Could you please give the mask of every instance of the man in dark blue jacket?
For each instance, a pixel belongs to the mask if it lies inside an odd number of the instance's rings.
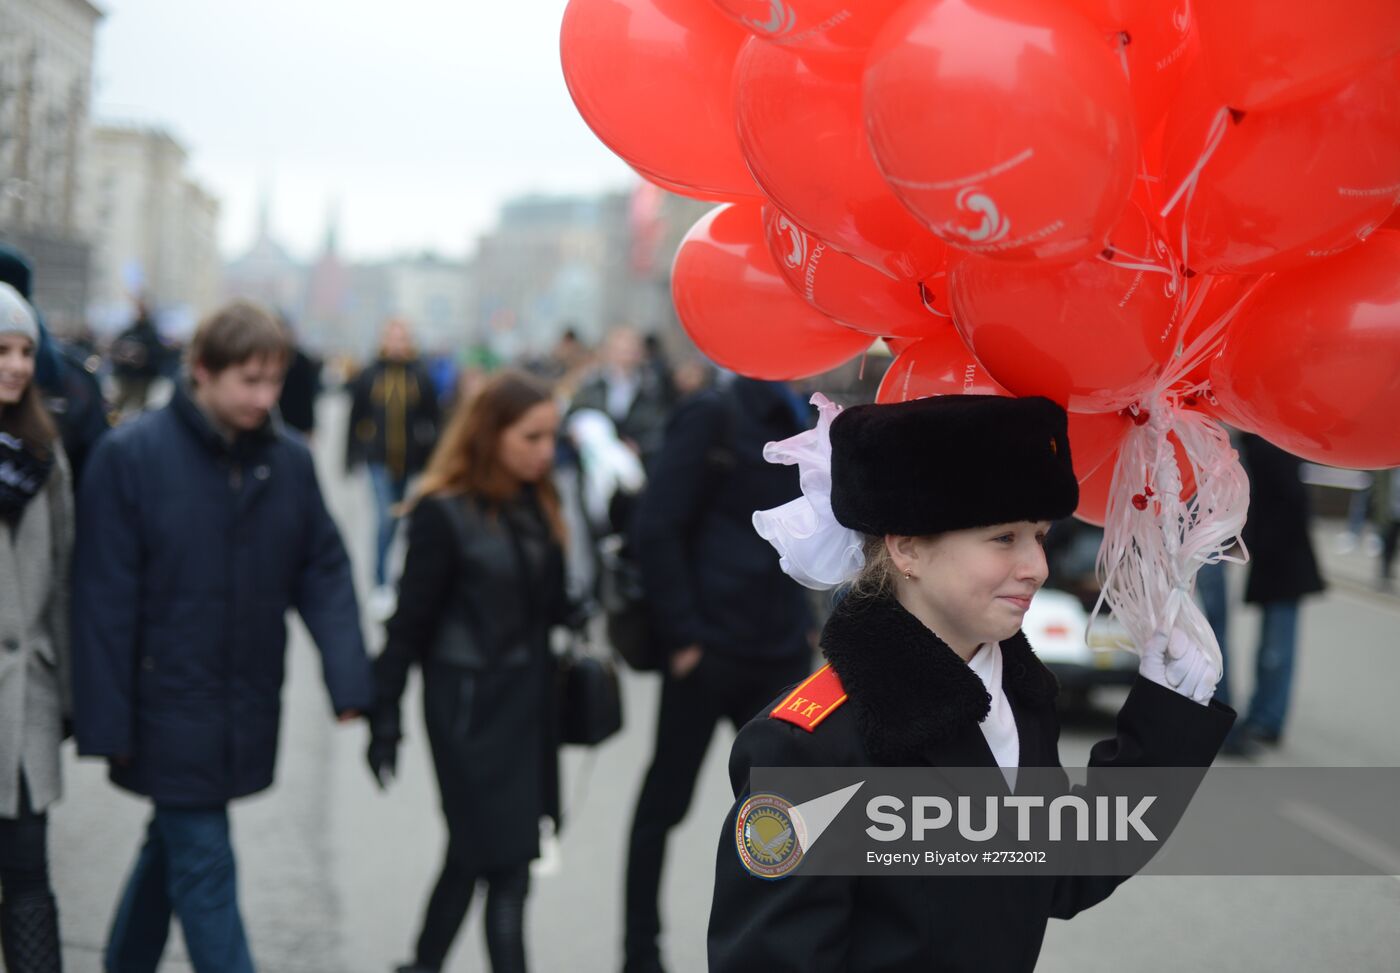
[[[75,558],[73,655],[76,728],[80,753],[107,757],[114,784],[152,799],[154,811],[146,840],[118,908],[107,948],[107,971],[155,971],[174,914],[180,919],[192,965],[198,973],[251,973],[253,966],[238,911],[227,802],[266,789],[273,781],[286,641],[285,612],[296,607],[320,649],[333,712],[345,722],[371,705],[372,683],[346,551],[323,501],[307,447],[270,423],[289,353],[285,332],[267,312],[250,302],[234,302],[201,323],[190,345],[191,386],[179,388],[169,405],[108,434],[95,449],[78,499],[79,539]]]
[[[634,521],[633,534],[653,630],[665,658],[655,751],[634,814],[627,864],[625,952],[627,973],[660,971],[658,901],[667,834],[687,812],[697,776],[715,728],[722,718],[740,728],[782,689],[809,674],[814,632],[805,592],[783,573],[771,546],[754,531],[753,511],[779,506],[800,495],[797,467],[768,464],[763,457],[764,444],[798,435],[807,425],[806,406],[783,385],[740,378],[722,389],[698,393],[679,407],[670,422]]]

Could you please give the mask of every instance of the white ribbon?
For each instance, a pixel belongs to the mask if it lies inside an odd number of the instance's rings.
[[[1209,126],[1201,154],[1191,169],[1160,212],[1162,219],[1167,217],[1184,195],[1193,193],[1204,168],[1222,141],[1227,130],[1230,111],[1228,107],[1222,107],[1217,112]]]
[[[1124,440],[1114,472],[1097,571],[1102,589],[1099,604],[1107,603],[1140,651],[1159,633],[1181,630],[1204,651],[1218,672],[1222,667],[1219,645],[1201,609],[1191,597],[1196,573],[1203,564],[1248,559],[1241,541],[1242,558],[1225,554],[1238,540],[1248,512],[1249,484],[1224,428],[1206,415],[1180,408],[1175,396],[1160,394],[1150,402],[1148,422],[1132,429]],[[1182,498],[1182,478],[1169,432],[1180,442],[1195,475],[1196,492],[1189,502]]]
[[[831,458],[830,425],[842,408],[818,392],[810,400],[820,410],[817,426],[786,440],[768,443],[764,449],[764,459],[771,463],[798,466],[802,496],[776,508],[754,512],[753,521],[756,531],[778,551],[782,570],[802,585],[815,590],[829,590],[854,580],[864,565],[863,535],[837,522],[831,507]]]

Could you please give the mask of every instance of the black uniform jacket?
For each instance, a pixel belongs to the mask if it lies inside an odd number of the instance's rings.
[[[725,821],[719,846],[708,950],[711,973],[802,971],[973,971],[987,973],[1033,970],[1049,917],[1068,918],[1106,898],[1124,877],[982,876],[792,876],[772,881],[753,876],[741,866],[733,840],[736,812],[748,795],[751,766],[997,766],[979,726],[989,711],[990,698],[978,676],[955,652],[891,598],[848,599],[836,608],[823,633],[822,648],[849,698],[811,730],[764,714],[742,728],[731,753],[730,776],[738,800]],[[1234,720],[1234,711],[1216,702],[1204,706],[1139,677],[1118,715],[1116,736],[1093,746],[1090,767],[1206,767],[1211,763]],[[1001,643],[1004,688],[1019,734],[1021,767],[1058,767],[1059,724],[1054,706],[1057,682],[1020,633]]]

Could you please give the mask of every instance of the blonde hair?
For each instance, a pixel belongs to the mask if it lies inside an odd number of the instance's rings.
[[[884,535],[875,535],[865,534],[863,540],[864,566],[849,587],[848,597],[863,598],[871,598],[883,596],[893,590],[897,570],[888,549]]]

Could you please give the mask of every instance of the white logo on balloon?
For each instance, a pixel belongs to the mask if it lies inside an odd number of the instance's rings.
[[[1010,230],[1009,218],[1001,214],[994,200],[978,187],[966,187],[957,194],[956,203],[960,210],[980,216],[980,222],[976,227],[970,228],[953,221],[946,222],[941,229],[945,234],[959,236],[972,243],[991,243],[1002,239],[1008,235]]]
[[[1174,26],[1178,33],[1185,34],[1189,28],[1191,23],[1191,10],[1188,2],[1178,9],[1174,11],[1172,21]]]
[[[792,268],[799,268],[803,266],[806,260],[808,248],[807,234],[785,217],[780,217],[778,224],[778,231],[788,235],[790,250],[785,256],[785,263]]]
[[[1167,244],[1162,238],[1154,238],[1153,246],[1160,265],[1164,267],[1169,274],[1169,279],[1163,286],[1164,295],[1169,298],[1176,296],[1179,288],[1178,272],[1172,266],[1171,255]]]
[[[795,25],[796,19],[796,13],[782,0],[770,0],[770,8],[769,17],[767,22],[748,17],[743,18],[743,23],[754,30],[771,35],[778,35],[785,34],[791,31]]]

